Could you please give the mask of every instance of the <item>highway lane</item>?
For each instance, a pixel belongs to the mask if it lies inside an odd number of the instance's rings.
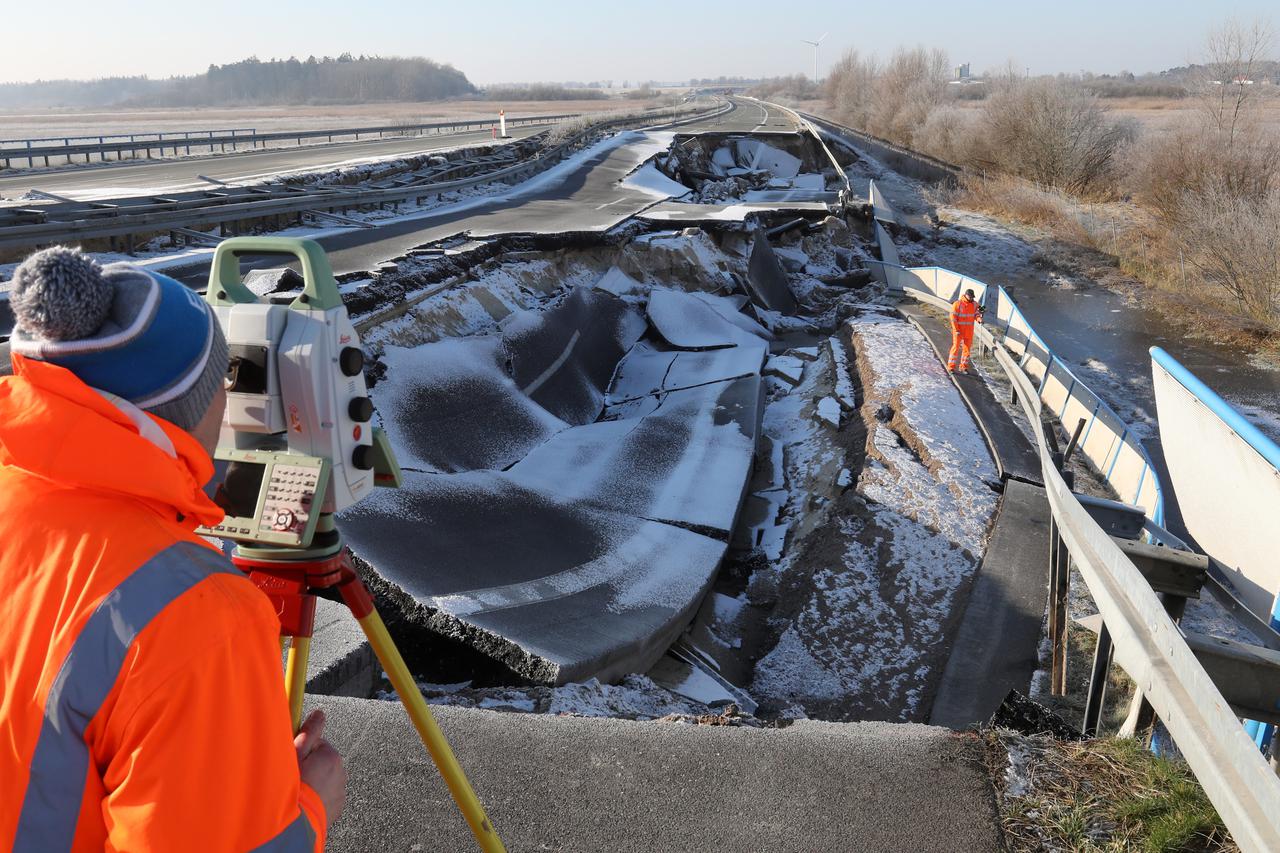
[[[316,238],[328,253],[335,273],[363,271],[423,244],[466,233],[478,238],[510,233],[598,232],[607,230],[661,201],[657,196],[621,186],[618,182],[643,162],[668,146],[673,133],[783,131],[795,130],[790,121],[753,102],[735,99],[734,111],[657,133],[624,132],[597,144],[588,156],[570,160],[523,184],[494,197],[478,199],[388,222],[371,229],[329,230]],[[184,265],[165,264],[164,271],[193,287],[204,288],[210,263],[207,255]],[[280,257],[243,258],[243,270],[279,266]],[[0,296],[0,336],[7,335],[11,325],[4,296]]]
[[[478,238],[514,233],[544,234],[605,231],[663,200],[640,190],[619,186],[620,181],[643,162],[668,147],[674,133],[724,132],[794,132],[793,122],[756,103],[735,99],[736,108],[728,113],[657,132],[627,131],[595,145],[589,156],[561,164],[543,175],[500,195],[382,224],[375,229],[345,230],[324,234],[317,239],[329,255],[335,273],[369,270],[382,261],[405,254],[413,248],[463,233]],[[208,276],[208,261],[203,259],[188,266],[167,271],[192,286],[203,287]],[[244,259],[243,269],[280,264],[280,258]]]
[[[756,132],[760,133],[777,132],[794,132],[795,128],[794,122],[784,113],[776,109],[772,110],[757,101],[734,98],[735,109],[731,112],[677,128],[681,133],[698,133],[703,132],[726,133]]]
[[[36,171],[0,177],[0,198],[11,201],[19,199],[33,188],[78,200],[167,193],[210,188],[210,184],[196,177],[203,175],[228,183],[249,183],[292,172],[329,170],[387,158],[403,157],[492,142],[491,130],[453,134],[375,139],[285,148],[275,148],[191,158],[99,164],[55,171]],[[545,130],[549,125],[509,127],[512,139],[522,139]]]
[[[510,191],[379,225],[376,229],[354,229],[327,233],[319,238],[336,274],[370,269],[379,262],[405,254],[414,247],[465,233],[478,238],[510,233],[552,233],[605,231],[660,200],[657,196],[618,185],[627,174],[670,144],[670,135],[625,132],[596,145],[587,158],[565,163]],[[176,275],[187,284],[204,286],[209,263],[202,260],[192,267],[179,270]],[[279,257],[242,263],[243,269],[280,264]]]

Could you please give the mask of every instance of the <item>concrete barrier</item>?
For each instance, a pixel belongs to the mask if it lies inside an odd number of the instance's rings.
[[[804,114],[806,119],[847,148],[857,148],[865,151],[889,168],[900,174],[930,183],[956,184],[963,172],[959,167],[921,153],[904,148],[888,141],[816,116]]]

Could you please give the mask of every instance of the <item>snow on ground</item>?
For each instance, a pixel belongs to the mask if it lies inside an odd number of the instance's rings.
[[[852,479],[845,467],[857,436],[821,425],[810,415],[825,402],[837,413],[835,364],[849,365],[838,337],[808,366],[802,383],[766,408],[765,433],[784,447],[787,484],[781,517],[794,528],[786,553],[773,567],[781,597],[773,619],[781,625],[778,643],[757,663],[751,693],[774,713],[838,719],[918,720],[927,716],[934,684],[946,659],[947,632],[962,591],[984,552],[986,534],[997,500],[985,482],[998,476],[969,414],[923,336],[904,322],[870,314],[852,320],[844,334],[853,344],[863,385],[861,420],[868,430],[866,463],[854,492],[839,493]],[[823,470],[833,473],[831,492],[836,501],[830,514],[815,514],[814,473]],[[890,404],[894,410],[884,423],[875,418]]]
[[[401,317],[380,324],[362,338],[366,346],[376,351],[387,345],[411,346],[436,340],[446,336],[468,336],[492,331],[507,316],[518,311],[550,307],[551,302],[575,287],[592,285],[601,276],[597,268],[586,264],[559,264],[549,259],[534,259],[478,268],[464,286],[445,289],[418,302]],[[416,260],[401,263],[399,272],[412,275]]]
[[[868,453],[879,463],[864,474],[860,490],[872,499],[897,508],[924,525],[943,534],[975,555],[981,555],[987,527],[998,500],[990,484],[999,484],[999,475],[973,420],[926,340],[913,325],[881,318],[858,318],[847,325],[863,368],[864,396],[879,406]]]
[[[671,198],[679,198],[687,195],[691,192],[690,188],[670,178],[657,169],[656,165],[652,161],[647,163],[626,177],[621,183],[624,188],[633,189],[662,199]]]
[[[942,206],[937,209],[938,217],[948,225],[940,232],[938,242],[927,247],[927,263],[996,283],[1000,276],[1024,277],[1035,269],[1031,262],[1036,250],[1032,244],[992,217],[958,208]],[[917,243],[899,247],[906,258],[926,250]]]

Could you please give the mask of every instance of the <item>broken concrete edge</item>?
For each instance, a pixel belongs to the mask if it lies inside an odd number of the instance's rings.
[[[446,640],[470,646],[470,655],[482,655],[505,670],[514,684],[539,684],[554,687],[591,678],[610,684],[628,674],[646,672],[682,634],[714,585],[717,569],[682,609],[674,612],[663,629],[652,634],[643,642],[595,661],[583,662],[571,669],[521,646],[500,635],[471,624],[441,610],[427,607],[397,586],[383,578],[357,555],[352,554],[353,564],[373,595],[378,612],[394,635],[408,625],[415,632],[427,631]],[[373,675],[378,662],[365,641],[343,657],[308,680],[307,692],[319,695],[359,695],[336,690],[343,685],[360,683],[366,671]],[[369,677],[370,688],[376,685],[377,677]]]
[[[630,219],[606,231],[566,232],[543,234],[513,232],[473,241],[464,239],[459,245],[466,248],[451,254],[436,250],[441,242],[454,242],[454,238],[418,246],[386,262],[395,265],[395,269],[349,273],[337,277],[340,284],[370,278],[369,286],[342,295],[358,331],[366,332],[378,324],[394,319],[421,300],[453,287],[464,285],[475,278],[483,264],[508,262],[514,254],[526,252],[546,253],[618,247],[639,236],[665,233],[684,226],[695,227],[714,235],[738,234],[748,238],[763,222],[786,215],[785,210],[755,212],[742,222],[690,218],[687,222],[651,222],[638,217]]]

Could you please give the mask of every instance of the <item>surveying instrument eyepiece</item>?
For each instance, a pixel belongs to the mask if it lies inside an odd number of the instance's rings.
[[[216,247],[205,298],[212,307],[227,338],[230,360],[227,376],[228,402],[214,463],[226,471],[214,497],[227,514],[219,524],[198,532],[236,542],[230,559],[270,598],[281,620],[281,646],[287,650],[285,682],[293,729],[299,730],[317,596],[340,599],[355,616],[482,850],[501,851],[505,849],[384,625],[340,535],[334,516],[371,494],[374,487],[400,487],[401,474],[386,434],[371,424],[374,412],[364,377],[364,353],[323,249],[313,241],[293,238],[239,237],[225,240]],[[304,290],[286,303],[261,299],[245,286],[240,276],[240,256],[289,255],[300,264]]]

